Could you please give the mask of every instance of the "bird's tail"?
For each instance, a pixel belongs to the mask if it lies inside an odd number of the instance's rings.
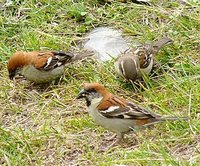
[[[73,53],[75,54],[71,61],[71,63],[74,62],[85,59],[85,58],[90,57],[94,55],[94,51],[84,50],[86,49],[82,50],[78,51],[80,52]]]
[[[168,44],[172,42],[173,40],[167,37],[164,37],[160,39],[153,44],[153,48],[156,53],[163,47]]]
[[[71,60],[74,56],[74,54],[70,52],[58,51],[52,51],[52,52],[56,57],[59,61],[59,62],[63,64]]]
[[[146,127],[159,123],[167,121],[171,121],[182,120],[189,120],[189,118],[185,117],[157,117],[153,119],[152,118],[152,122],[145,124],[144,127]]]
[[[160,117],[158,120],[162,122],[163,121],[170,121],[183,120],[188,120],[188,117]]]

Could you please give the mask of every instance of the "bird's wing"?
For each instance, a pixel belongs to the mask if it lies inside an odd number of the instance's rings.
[[[34,67],[40,70],[46,70],[44,71],[52,70],[67,63],[68,62],[73,58],[73,54],[72,54],[68,52],[67,53],[63,52],[39,52],[36,58],[35,59],[34,63]]]
[[[120,71],[121,75],[127,79],[128,80],[133,80],[133,81],[137,79],[139,70],[140,70],[139,61],[138,57],[135,56],[130,53],[126,53],[128,54],[123,55],[119,58],[118,59],[116,63],[116,67],[118,67],[118,71]]]
[[[126,102],[119,100],[121,99],[115,96],[113,96],[111,97],[105,101],[103,102],[107,103],[107,109],[104,105],[104,109],[101,109],[101,107],[98,108],[100,113],[105,117],[107,118],[111,118],[128,119],[133,119],[137,120],[142,119],[149,119],[159,117],[159,115],[157,115],[147,110],[146,109],[131,102],[124,103]]]

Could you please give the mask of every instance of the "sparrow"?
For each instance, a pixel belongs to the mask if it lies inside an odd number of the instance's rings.
[[[152,44],[150,43],[146,43],[145,45],[141,45],[136,47],[132,49],[129,49],[116,59],[115,64],[114,64],[116,72],[127,80],[130,81],[134,81],[137,79],[142,77],[144,73],[145,74],[147,75],[151,72],[154,65],[154,57],[162,47],[171,42],[172,42],[172,39],[165,37]]]
[[[72,53],[68,52],[67,53],[63,52],[49,51],[36,51],[28,52],[18,51],[12,55],[10,58],[8,62],[7,67],[9,74],[9,78],[12,79],[18,74],[23,75],[27,80],[32,81],[38,83],[44,83],[49,82],[59,77],[63,74],[65,64],[69,62],[74,56]]]
[[[118,97],[109,92],[105,87],[98,83],[85,83],[82,90],[79,93],[77,99],[85,98],[89,113],[95,122],[106,129],[111,131],[117,134],[117,142],[123,139],[124,135],[125,134],[131,131],[135,131],[154,124],[160,122],[171,120],[181,120],[179,119],[185,120],[188,118],[184,117],[163,117],[148,110],[138,105],[123,98]]]

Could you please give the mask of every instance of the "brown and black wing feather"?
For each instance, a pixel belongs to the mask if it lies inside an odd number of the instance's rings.
[[[56,52],[52,51],[54,52],[42,52],[38,53],[37,57],[34,63],[35,68],[38,68],[36,69],[47,71],[52,70],[65,64],[70,61],[73,57],[73,54],[72,54],[68,52],[67,53],[63,52]]]
[[[50,70],[54,69],[65,64],[70,61],[73,57],[73,54],[72,54],[68,52],[67,53],[63,52],[51,52],[55,55],[53,56],[49,59],[48,58],[49,62],[48,60],[47,62],[43,68],[43,69],[47,71]]]
[[[121,98],[119,98],[115,96],[110,98],[107,101],[107,103],[112,103],[115,105],[107,104],[107,109],[105,106],[104,109],[99,108],[100,112],[104,117],[108,118],[112,118],[129,119],[137,119],[135,120],[142,119],[155,119],[159,117],[161,117],[160,116],[153,113],[149,111],[142,107],[130,102],[124,103],[117,102]]]

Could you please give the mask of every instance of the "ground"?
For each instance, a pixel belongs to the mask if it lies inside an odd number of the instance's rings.
[[[0,84],[1,88],[0,95],[0,165],[199,165],[200,161],[200,61],[199,53],[200,49],[200,19],[199,15],[200,7],[197,2],[169,1],[153,1],[151,6],[135,4],[129,1],[123,3],[118,1],[105,2],[96,0],[74,1],[52,1],[48,0],[32,1],[8,0],[0,3],[0,41]],[[122,30],[123,34],[132,41],[137,40],[142,43],[156,40],[163,36],[169,36],[174,42],[161,50],[156,58],[161,64],[161,68],[137,85],[128,83],[116,74],[113,67],[113,61],[102,64],[91,58],[73,64],[67,67],[65,73],[58,81],[43,85],[37,85],[23,79],[9,80],[6,66],[8,58],[17,50],[31,51],[36,50],[62,50],[66,51],[83,39],[85,34],[94,28],[100,26],[109,26]],[[111,92],[134,102],[162,115],[173,116],[184,116],[189,117],[189,121],[166,122],[147,129],[126,135],[124,142],[112,148],[106,149],[112,142],[105,139],[113,134],[95,124],[87,113],[85,102],[76,98],[83,82],[99,82],[106,86]]]

